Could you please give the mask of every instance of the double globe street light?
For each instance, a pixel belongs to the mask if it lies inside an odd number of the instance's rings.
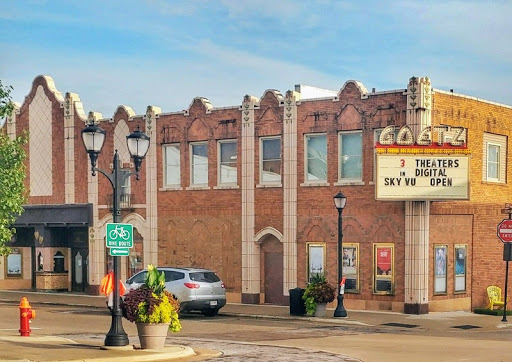
[[[96,167],[98,157],[101,152],[105,139],[106,132],[92,121],[81,132],[83,142],[91,162],[92,175],[95,176],[97,171],[105,176],[109,181],[113,189],[113,206],[112,211],[113,219],[113,223],[121,223],[120,198],[118,191],[129,177],[135,174],[138,181],[142,162],[148,151],[150,143],[150,138],[137,127],[137,130],[126,137],[128,150],[133,160],[135,169],[135,173],[125,170],[120,170],[119,163],[119,156],[116,148],[113,159],[113,169],[110,174]],[[112,318],[111,327],[105,338],[105,346],[125,346],[129,344],[128,336],[123,328],[122,321],[122,314],[119,301],[120,300],[119,289],[120,269],[119,256],[113,256],[114,279],[113,288],[113,307],[111,312]]]

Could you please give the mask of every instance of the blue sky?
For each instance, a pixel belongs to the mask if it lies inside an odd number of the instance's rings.
[[[511,27],[512,1],[432,0],[428,1],[254,0],[173,0],[89,0],[85,1],[35,0],[0,0],[0,80],[14,87],[13,99],[21,103],[29,91],[33,80],[39,73],[52,76],[59,91],[79,93],[86,111],[100,111],[104,117],[111,117],[119,104],[129,105],[138,114],[144,113],[147,105],[158,105],[165,113],[187,109],[193,98],[199,96],[208,98],[215,107],[240,105],[245,93],[260,97],[266,89],[278,89],[283,93],[300,83],[338,91],[348,79],[361,81],[370,91],[374,86],[377,91],[405,88],[410,76],[429,76],[433,87],[512,105],[512,54]]]

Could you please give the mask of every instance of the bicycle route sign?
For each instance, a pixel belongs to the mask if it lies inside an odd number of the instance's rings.
[[[106,246],[109,248],[133,248],[133,224],[110,223],[106,223]]]

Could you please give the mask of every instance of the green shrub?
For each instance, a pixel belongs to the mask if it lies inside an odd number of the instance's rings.
[[[302,297],[305,303],[306,312],[308,315],[312,315],[315,313],[316,307],[318,303],[328,303],[332,302],[335,298],[336,290],[332,285],[328,284],[323,274],[317,274],[312,277],[310,284],[306,288],[303,297]]]

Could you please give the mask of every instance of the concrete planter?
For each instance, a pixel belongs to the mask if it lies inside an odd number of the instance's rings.
[[[169,323],[136,323],[140,342],[142,349],[161,349],[164,347],[166,338],[169,328]]]
[[[316,309],[314,315],[316,317],[325,317],[326,315],[326,309],[327,303],[317,303]]]

